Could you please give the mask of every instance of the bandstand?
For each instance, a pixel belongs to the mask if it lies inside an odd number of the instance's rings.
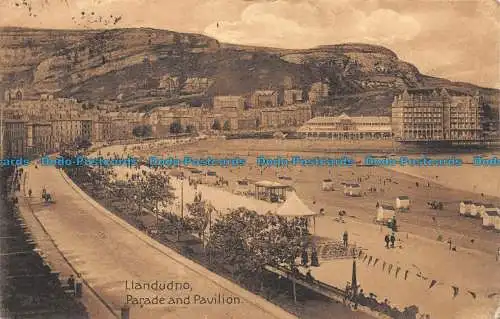
[[[260,200],[264,200],[270,202],[284,202],[286,199],[286,192],[289,186],[281,184],[276,182],[268,181],[259,181],[255,183],[255,198]]]

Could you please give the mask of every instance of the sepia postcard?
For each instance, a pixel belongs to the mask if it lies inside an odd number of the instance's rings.
[[[13,319],[162,319],[358,319],[381,318],[408,319],[500,319],[500,2],[491,0],[0,0],[0,318]]]

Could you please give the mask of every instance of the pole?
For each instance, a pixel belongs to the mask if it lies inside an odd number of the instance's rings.
[[[4,104],[2,103],[0,103],[0,158],[3,158],[4,156],[4,140],[3,142],[4,136]]]
[[[155,212],[156,214],[155,213],[156,217],[156,229],[158,233],[159,231],[159,217],[158,206],[158,202],[156,202]]]
[[[296,286],[296,283],[294,279],[292,279],[293,292],[294,302],[295,303],[297,303]]]
[[[183,192],[184,186],[184,179],[182,179],[181,186],[181,220],[183,220],[184,214],[184,201],[183,196],[184,190]]]
[[[209,212],[209,235],[207,244],[209,244],[211,239],[211,235],[212,219],[212,210],[210,207]],[[209,260],[209,264],[213,263],[212,262],[212,254],[210,244],[208,247]]]
[[[313,216],[313,232],[315,235],[316,231],[316,221],[315,217],[317,216]]]

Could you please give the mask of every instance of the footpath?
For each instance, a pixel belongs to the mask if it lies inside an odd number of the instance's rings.
[[[125,283],[132,280],[145,282],[157,280],[171,280],[190,282],[193,286],[193,294],[209,297],[216,295],[223,295],[241,298],[241,304],[227,305],[160,305],[148,306],[130,305],[130,318],[257,318],[297,318],[282,309],[232,283],[162,245],[108,211],[83,192],[62,172],[54,167],[27,167],[28,176],[25,188],[33,189],[34,197],[39,197],[40,189],[45,188],[54,195],[56,203],[47,205],[34,200],[31,206],[33,213],[27,203],[22,203],[23,214],[28,220],[31,213],[31,224],[36,225],[35,221],[41,221],[38,231],[33,225],[33,232],[37,234],[40,243],[52,243],[41,247],[56,269],[66,276],[73,272],[81,275],[83,280],[96,291],[98,296],[117,314],[125,302],[127,293]],[[90,288],[84,299],[95,318],[113,318],[109,310],[90,295]],[[137,297],[151,296],[152,291],[135,291]],[[58,256],[57,251],[61,251],[64,256]],[[65,267],[63,261],[67,261]]]

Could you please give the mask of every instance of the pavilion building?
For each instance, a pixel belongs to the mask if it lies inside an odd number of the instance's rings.
[[[392,135],[391,132],[391,118],[382,116],[367,116],[351,117],[343,113],[339,116],[335,117],[316,117],[308,121],[301,127],[297,131],[300,136],[307,138],[320,138],[344,140],[377,139],[390,139]]]

